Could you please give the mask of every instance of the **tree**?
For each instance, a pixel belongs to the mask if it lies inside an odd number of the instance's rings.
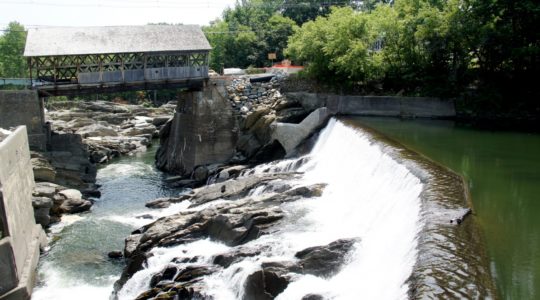
[[[262,67],[268,65],[267,55],[271,52],[278,52],[278,59],[283,59],[283,50],[286,46],[288,37],[293,33],[296,26],[293,21],[276,13],[279,2],[267,0],[245,0],[237,3],[235,8],[226,10],[223,15],[223,20],[217,20],[203,29],[213,49],[211,55],[211,67],[218,70],[223,66],[244,68],[249,66]]]
[[[321,0],[284,0],[281,6],[281,12],[283,16],[288,17],[296,22],[299,26],[308,21],[314,20],[320,16],[327,16],[330,12],[331,6],[350,6],[354,8],[360,8],[362,1],[344,0],[333,1]]]
[[[24,27],[20,24],[16,22],[10,22],[3,36],[0,36],[0,77],[13,77],[18,78],[27,77],[27,63],[23,56],[26,39],[26,32]]]

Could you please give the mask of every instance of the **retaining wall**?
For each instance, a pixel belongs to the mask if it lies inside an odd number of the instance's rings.
[[[34,215],[31,198],[34,185],[33,171],[31,166],[27,132],[25,126],[20,126],[0,144],[0,220],[2,232],[0,238],[0,268],[1,272],[0,287],[0,300],[29,299],[35,280],[35,272],[40,252],[40,246],[45,244],[46,240],[44,233],[40,225],[36,225]]]
[[[320,107],[328,107],[333,114],[338,115],[375,116],[400,117],[444,118],[452,118],[456,116],[455,104],[452,99],[445,99],[425,97],[376,96],[353,96],[297,92],[293,93],[287,93],[287,97],[301,103],[303,107],[310,111]]]

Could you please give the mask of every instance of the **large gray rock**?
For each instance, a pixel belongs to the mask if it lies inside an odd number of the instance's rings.
[[[65,199],[61,205],[60,208],[63,213],[73,214],[76,213],[84,212],[90,210],[92,204],[90,201],[81,199]]]
[[[142,126],[135,126],[122,131],[121,135],[129,136],[146,135],[153,135],[156,130],[156,126],[149,124]]]
[[[311,274],[316,276],[327,277],[331,276],[337,273],[347,259],[347,255],[352,249],[354,245],[360,241],[360,239],[340,239],[327,245],[311,247],[298,252],[294,256],[300,260],[298,264],[304,274]]]
[[[91,125],[85,126],[77,130],[77,135],[78,134],[85,138],[88,137],[109,136],[118,136],[118,134],[116,130],[110,127],[105,126],[101,124],[95,124]]]
[[[331,115],[327,108],[320,108],[314,111],[299,124],[279,123],[274,123],[273,126],[272,138],[278,141],[283,147],[288,155],[292,153],[299,144],[325,124]]]

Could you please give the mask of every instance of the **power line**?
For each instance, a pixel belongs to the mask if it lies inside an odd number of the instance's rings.
[[[191,3],[180,3],[163,0],[152,2],[145,1],[136,3],[130,2],[129,5],[126,3],[117,2],[118,0],[107,1],[106,3],[65,3],[46,1],[18,1],[9,0],[5,1],[1,1],[0,3],[5,4],[25,5],[44,6],[67,7],[94,7],[98,8],[102,7],[113,8],[209,8],[216,5],[210,1]],[[240,6],[248,8],[252,7],[257,8],[295,8],[318,7],[326,7],[333,6],[348,5],[356,1],[327,1],[315,3],[310,2],[292,3],[288,3],[284,2],[280,4],[268,3],[250,3]]]

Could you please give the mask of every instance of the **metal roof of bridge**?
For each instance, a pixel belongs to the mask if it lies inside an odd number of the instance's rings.
[[[143,26],[118,26],[96,27],[53,27],[29,29],[27,38],[24,56],[48,56],[121,53],[178,51],[209,51],[211,47],[200,27],[196,25],[147,25]]]

